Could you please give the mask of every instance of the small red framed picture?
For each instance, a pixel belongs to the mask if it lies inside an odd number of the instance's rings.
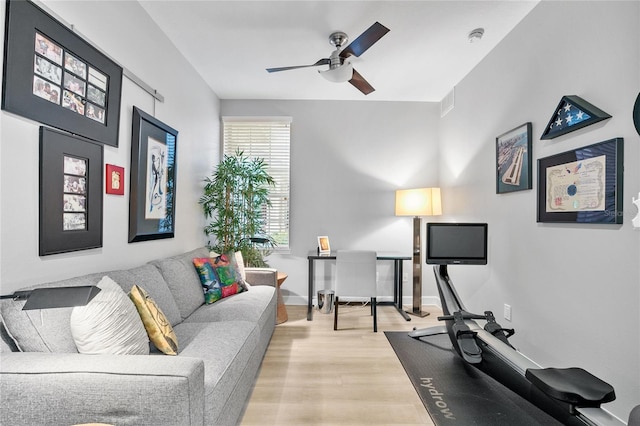
[[[114,165],[106,164],[106,193],[109,194],[120,195],[124,195],[124,168]]]

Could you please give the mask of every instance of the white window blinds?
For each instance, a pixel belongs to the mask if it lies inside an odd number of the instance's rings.
[[[275,185],[269,189],[269,196],[271,204],[264,212],[265,226],[265,232],[273,238],[277,244],[276,250],[289,248],[289,240],[290,146],[290,133],[291,117],[272,117],[266,118],[244,117],[223,117],[223,155],[232,155],[238,150],[243,151],[245,155],[251,158],[262,158],[268,166],[268,173],[275,181]]]

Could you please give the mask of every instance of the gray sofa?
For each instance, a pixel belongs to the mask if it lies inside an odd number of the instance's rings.
[[[0,346],[0,424],[23,425],[47,424],[66,425],[97,422],[118,425],[231,425],[239,423],[275,326],[277,300],[276,295],[276,271],[268,269],[247,270],[247,281],[252,284],[248,290],[206,306],[201,283],[192,262],[194,257],[208,257],[209,253],[205,247],[178,256],[157,260],[133,269],[98,273],[37,286],[61,286],[96,285],[105,274],[115,281],[128,293],[134,284],[144,288],[156,302],[171,324],[178,338],[179,352],[177,356],[165,355],[156,350],[149,355],[85,355],[78,353],[69,326],[72,308],[64,308],[22,311],[23,301],[1,300],[0,307],[3,326]]]

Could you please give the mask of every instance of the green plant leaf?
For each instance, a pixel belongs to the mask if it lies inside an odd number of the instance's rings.
[[[204,228],[205,235],[213,237],[214,241],[209,248],[219,253],[242,250],[246,265],[253,266],[266,266],[263,255],[276,244],[271,236],[265,236],[264,227],[263,208],[270,206],[269,189],[276,184],[274,180],[268,173],[266,162],[261,158],[249,158],[240,149],[233,155],[224,155],[211,176],[204,178],[205,185],[199,201],[206,219],[212,219]],[[250,239],[259,235],[265,237],[269,243],[258,248]]]

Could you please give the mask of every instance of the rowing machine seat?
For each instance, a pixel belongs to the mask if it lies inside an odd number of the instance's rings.
[[[526,370],[525,376],[529,381],[546,394],[556,399],[571,405],[572,409],[575,407],[598,407],[603,403],[609,402],[615,400],[616,396],[613,387],[585,370],[580,368],[552,368],[536,369],[530,368]]]

